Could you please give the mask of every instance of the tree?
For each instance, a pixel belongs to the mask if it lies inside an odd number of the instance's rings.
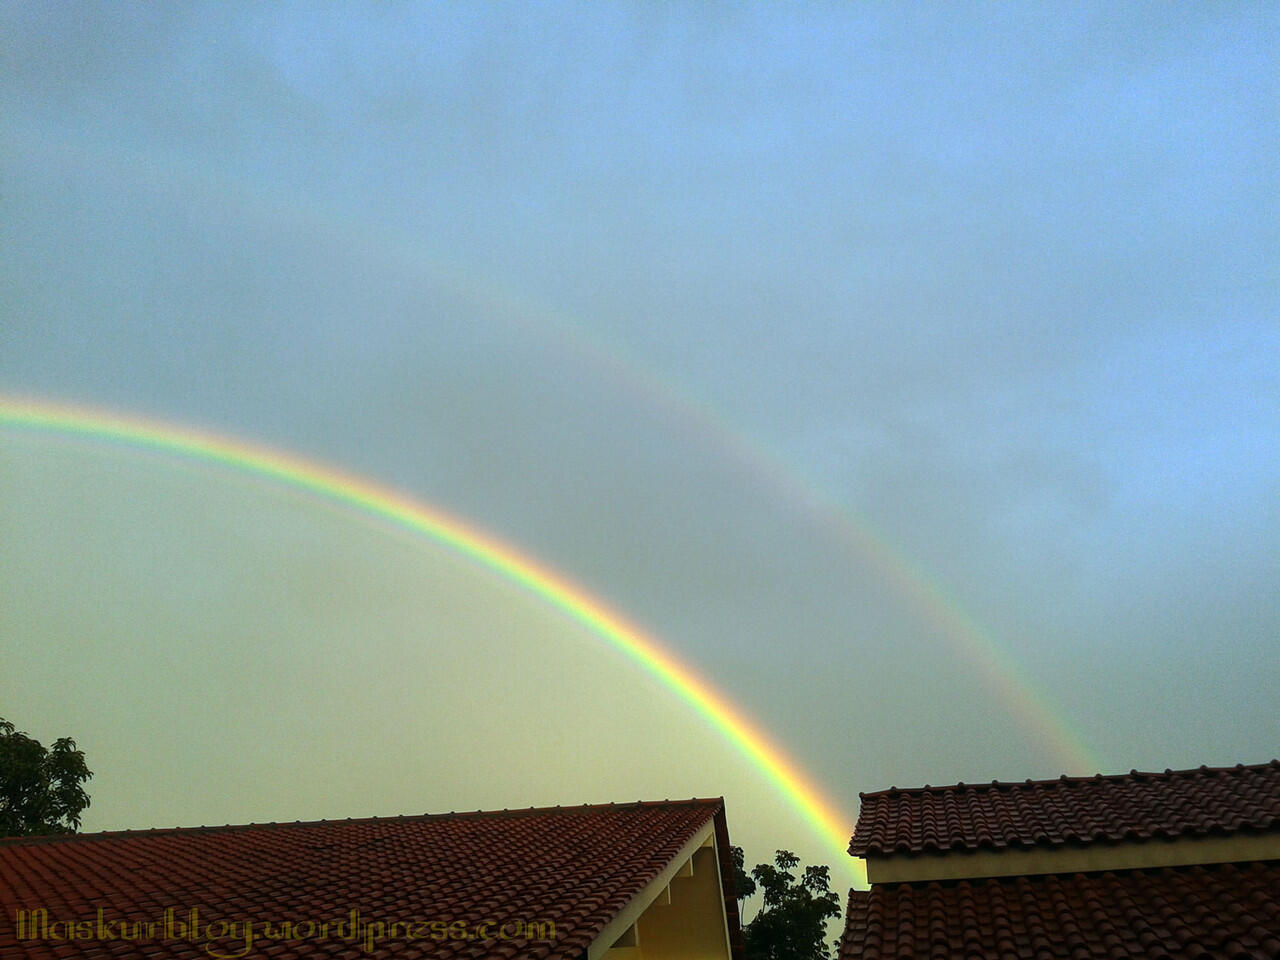
[[[37,740],[16,729],[13,723],[0,718],[0,837],[45,835],[74,833],[80,826],[82,812],[91,802],[81,783],[92,777],[82,753],[71,738],[60,738],[48,750]]]
[[[830,960],[826,939],[827,922],[841,914],[838,895],[830,889],[829,867],[809,865],[798,879],[793,872],[800,859],[788,850],[776,850],[775,864],[758,864],[752,870],[748,879],[742,868],[743,858],[741,848],[733,848],[732,853],[739,880],[738,896],[748,896],[758,888],[763,892],[763,908],[744,929],[747,960]]]
[[[731,845],[731,854],[734,866],[736,894],[740,902],[754,894],[756,890],[756,884],[753,878],[745,871],[744,864],[745,858],[743,848]]]

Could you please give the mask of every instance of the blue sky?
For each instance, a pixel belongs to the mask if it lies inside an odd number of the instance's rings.
[[[1064,762],[991,688],[938,621],[884,572],[890,556],[972,621],[1111,770],[1259,761],[1275,755],[1280,517],[1276,10],[1264,4],[1216,5],[603,5],[13,5],[4,12],[0,391],[99,406],[213,428],[366,474],[477,523],[552,565],[652,630],[762,723],[852,812],[858,790],[927,782],[1058,775]],[[383,622],[358,584],[401,581],[418,561],[345,529],[223,477],[0,434],[1,568],[20,581],[4,636],[33,670],[90,642],[128,647],[139,632],[186,637],[203,662],[252,665],[228,637],[270,602],[237,579],[278,563],[306,566],[273,600],[274,644],[305,660],[319,596],[347,598],[369,627],[324,642],[411,650],[418,623],[461,678],[493,637],[442,597]],[[584,746],[577,760],[502,779],[482,764],[358,802],[509,805],[613,799],[622,788]],[[87,705],[3,680],[18,725],[124,756],[109,732],[125,716],[142,737],[167,723],[143,704],[103,696]],[[154,768],[96,781],[100,828],[197,814]],[[698,756],[724,748],[620,662],[601,659],[576,682],[617,687],[665,717],[653,740]],[[510,657],[530,670],[562,625],[472,570],[454,595],[519,611]],[[409,695],[359,722],[438,730],[465,757],[467,698],[433,709]],[[760,826],[750,843],[804,846],[747,772],[725,758],[716,794],[740,795]],[[512,670],[511,693],[537,720],[519,751],[534,756],[550,730],[561,754],[581,724],[558,697],[535,697]],[[661,751],[636,760],[625,789],[676,795],[698,766],[664,768]],[[272,794],[251,810],[231,795],[198,811],[235,820],[290,803],[345,817],[316,800]],[[182,619],[183,597],[209,577],[223,583],[199,629]],[[85,558],[114,542],[129,576],[99,579]],[[138,539],[138,484],[156,485],[147,539]],[[94,611],[112,603],[135,612],[107,631]],[[860,549],[848,529],[871,531],[889,553]],[[332,707],[319,696],[290,708],[299,720]],[[229,512],[190,526],[205,499]],[[193,740],[217,712],[186,714]],[[453,562],[422,547],[436,570]]]

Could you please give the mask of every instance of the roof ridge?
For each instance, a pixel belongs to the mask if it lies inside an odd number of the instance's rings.
[[[416,822],[494,818],[510,819],[556,813],[563,814],[583,814],[612,811],[699,806],[711,808],[712,815],[725,807],[723,797],[707,798],[692,797],[688,799],[647,801],[643,800],[565,806],[561,805],[495,810],[452,811],[444,813],[431,813],[353,818],[258,822],[236,824],[160,827],[32,836],[0,837],[0,846],[69,842],[144,836],[202,834],[220,832],[352,824]]]
[[[1149,778],[1163,780],[1168,778],[1218,774],[1236,774],[1280,767],[1280,759],[1273,759],[1260,763],[1247,765],[1240,763],[1230,766],[1214,767],[1202,766],[1177,770],[1167,768],[1163,771],[1140,771],[1132,768],[1128,773],[1087,775],[1072,777],[1065,774],[1058,777],[1038,780],[1007,781],[993,780],[989,782],[969,783],[962,781],[949,785],[925,785],[921,787],[901,788],[894,786],[877,791],[859,792],[859,799],[952,792],[959,790],[994,790],[1104,782],[1139,781]]]

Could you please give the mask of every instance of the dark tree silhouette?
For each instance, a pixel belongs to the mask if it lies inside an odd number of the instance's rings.
[[[744,929],[747,960],[831,960],[826,940],[828,919],[840,917],[839,895],[830,890],[829,868],[825,866],[808,866],[799,878],[792,872],[800,859],[788,850],[777,850],[774,864],[757,864],[747,878],[743,866],[743,854],[740,848],[733,848],[733,857],[739,884],[739,897],[749,896],[758,889],[763,893],[763,908]]]
[[[60,738],[48,750],[37,740],[16,729],[13,723],[0,718],[0,837],[75,833],[81,822],[81,814],[91,801],[81,785],[93,775],[87,767],[84,754],[71,738]]]
[[[753,895],[756,890],[756,884],[753,878],[746,872],[744,866],[745,856],[742,847],[732,846],[731,851],[734,868],[737,899],[741,901]]]

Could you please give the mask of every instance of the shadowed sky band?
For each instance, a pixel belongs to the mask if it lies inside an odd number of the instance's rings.
[[[108,164],[122,171],[146,170],[150,186],[214,191],[222,204],[235,204],[242,215],[273,223],[283,217],[310,236],[325,236],[345,249],[357,249],[407,275],[418,276],[485,309],[487,315],[531,332],[575,358],[581,370],[649,405],[783,501],[801,506],[815,528],[870,565],[931,630],[1017,718],[1027,738],[1051,754],[1058,772],[1086,775],[1110,769],[1113,765],[1085,742],[1053,705],[1053,696],[1033,681],[990,631],[982,626],[929,574],[916,566],[862,515],[857,514],[798,470],[786,454],[743,432],[713,406],[658,375],[620,343],[607,340],[572,316],[467,265],[448,262],[426,244],[349,211],[335,211],[282,189],[268,190],[240,178],[224,176],[183,156],[117,155],[85,140],[79,131],[59,131],[58,137],[23,128],[23,138],[45,163],[66,162],[66,141],[73,137],[80,151],[91,150],[96,164]],[[161,435],[174,428],[155,427]],[[178,435],[194,436],[183,428]]]

